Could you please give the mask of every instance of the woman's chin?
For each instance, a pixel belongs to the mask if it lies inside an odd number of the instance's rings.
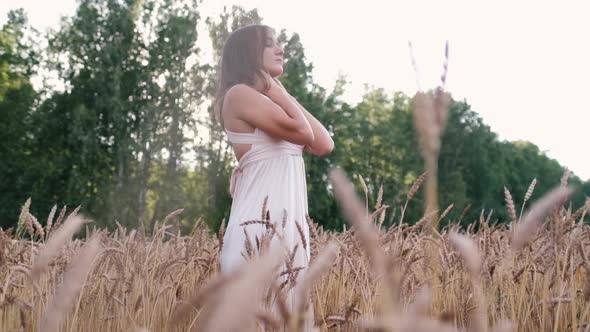
[[[274,68],[270,70],[269,69],[269,74],[274,78],[278,77],[278,76],[282,75],[283,71],[282,68]]]

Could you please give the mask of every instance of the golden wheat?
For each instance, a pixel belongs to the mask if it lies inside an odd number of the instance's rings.
[[[590,241],[584,236],[590,229],[582,220],[590,206],[587,202],[574,213],[562,207],[571,190],[562,186],[536,202],[517,225],[491,224],[483,216],[476,226],[461,231],[451,222],[434,237],[424,233],[421,226],[402,222],[383,229],[376,227],[370,218],[386,212],[385,205],[367,212],[343,173],[334,173],[334,188],[352,227],[342,232],[327,231],[308,218],[312,262],[303,279],[294,278],[302,269],[289,263],[296,248],[285,254],[252,249],[248,265],[237,274],[219,275],[218,256],[221,236],[209,231],[204,224],[198,224],[188,236],[167,232],[169,225],[161,223],[149,237],[137,230],[118,229],[108,234],[92,227],[85,239],[69,240],[83,222],[76,210],[65,222],[45,228],[45,243],[31,241],[9,231],[0,232],[0,330],[66,330],[85,331],[108,330],[178,331],[214,329],[218,327],[273,331],[283,329],[295,332],[309,316],[306,297],[311,295],[314,321],[318,330],[354,331],[372,328],[386,331],[455,331],[459,329],[501,331],[583,331],[589,324],[590,265],[588,255]],[[429,242],[435,248],[440,266],[436,275],[425,267]],[[285,271],[291,285],[281,289],[271,281]],[[284,291],[298,289],[297,306],[287,305]],[[442,288],[436,293],[427,285],[435,277]],[[284,256],[288,266],[286,270],[277,265]],[[99,252],[95,249],[99,240],[105,249]],[[270,309],[272,300],[278,306],[277,312]],[[269,239],[259,238],[260,246]],[[269,238],[274,227],[268,227]]]

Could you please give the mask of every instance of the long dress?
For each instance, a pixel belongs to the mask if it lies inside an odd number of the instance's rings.
[[[251,148],[241,158],[237,167],[233,170],[230,182],[230,192],[233,198],[230,215],[224,237],[220,257],[221,273],[229,273],[245,262],[249,252],[256,252],[259,240],[267,233],[268,226],[254,222],[241,225],[245,222],[263,219],[263,206],[266,200],[266,216],[269,222],[273,224],[278,234],[282,236],[289,252],[285,256],[293,256],[293,262],[289,269],[293,272],[284,274],[283,279],[287,283],[289,276],[299,282],[309,264],[310,254],[309,228],[306,219],[308,208],[305,169],[303,157],[303,146],[273,138],[257,127],[253,133],[239,133],[225,130],[230,143],[252,144]],[[294,288],[286,289],[286,299],[288,307],[294,307],[297,281]],[[275,250],[279,247],[271,245],[270,250]],[[286,272],[289,270],[287,266],[283,266]],[[271,242],[276,244],[279,240]]]

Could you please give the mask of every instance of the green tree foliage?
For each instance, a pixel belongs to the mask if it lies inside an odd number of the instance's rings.
[[[187,231],[200,217],[214,230],[228,217],[231,205],[228,184],[235,158],[211,107],[223,44],[231,32],[244,25],[263,22],[258,12],[237,7],[226,8],[219,17],[202,19],[198,0],[127,0],[81,0],[75,14],[63,21],[61,27],[47,37],[49,47],[41,53],[22,10],[11,12],[0,33],[0,192],[0,226],[5,227],[15,224],[20,207],[27,197],[33,197],[33,212],[46,213],[54,204],[83,207],[83,211],[102,225],[113,226],[116,221],[126,226],[152,228],[154,224],[176,209],[185,208],[179,218]],[[411,96],[369,87],[359,103],[353,106],[342,101],[347,79],[340,76],[331,92],[313,81],[313,66],[306,57],[303,42],[297,33],[290,34],[282,30],[278,38],[284,45],[286,62],[281,80],[290,93],[331,132],[337,148],[331,153],[322,157],[305,154],[310,217],[328,228],[342,228],[342,223],[327,176],[331,167],[341,167],[354,177],[359,195],[365,195],[360,176],[367,187],[368,205],[374,207],[379,189],[384,188],[383,203],[391,206],[385,225],[399,222],[407,191],[424,170],[413,126]],[[506,221],[504,186],[509,189],[517,206],[521,205],[532,180],[538,179],[531,201],[559,183],[564,169],[557,161],[549,158],[532,143],[501,141],[465,100],[452,100],[439,162],[441,208],[454,205],[442,222],[471,223],[493,211],[492,220]],[[63,89],[44,86],[36,92],[31,82],[41,66],[56,71],[64,84]],[[420,189],[408,205],[402,220],[413,223],[422,216],[424,202]],[[574,207],[579,207],[590,193],[590,184],[571,174],[567,180],[581,190],[571,199]],[[198,35],[197,25],[205,23],[213,54],[210,63],[200,58],[204,38]]]
[[[76,14],[64,22],[61,28],[49,40],[49,50],[59,62],[55,65],[66,86],[65,92],[56,92],[41,105],[36,113],[37,123],[44,124],[35,131],[36,155],[44,169],[39,169],[39,178],[34,185],[33,194],[37,202],[60,203],[71,205],[83,204],[85,211],[103,223],[112,225],[116,220],[131,227],[154,219],[147,216],[149,207],[153,216],[158,217],[178,206],[180,191],[181,156],[186,139],[186,131],[195,126],[192,116],[202,99],[203,70],[195,57],[198,53],[196,27],[199,19],[197,1],[138,1],[86,0],[80,2]],[[165,167],[160,179],[153,176],[159,167]],[[148,197],[155,201],[150,204]]]
[[[34,89],[31,82],[31,77],[36,72],[39,61],[39,55],[34,45],[34,39],[36,32],[28,26],[27,17],[22,9],[9,12],[7,21],[0,31],[0,197],[0,226],[7,226],[13,224],[18,216],[20,204],[24,202],[30,194],[30,185],[34,180],[31,173],[25,172],[35,160],[32,154],[32,138],[30,130],[34,124],[32,120],[32,113],[37,101],[38,94]]]

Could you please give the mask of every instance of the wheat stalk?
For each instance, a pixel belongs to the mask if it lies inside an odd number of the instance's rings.
[[[83,287],[91,266],[95,258],[99,255],[100,249],[100,243],[99,239],[95,237],[88,242],[80,251],[80,252],[74,259],[69,269],[64,275],[64,282],[56,291],[54,297],[47,307],[41,319],[40,331],[44,332],[57,331],[61,329],[59,327],[67,313],[74,304],[75,299],[79,294]]]
[[[59,251],[84,224],[84,219],[78,215],[66,220],[63,226],[56,230],[51,238],[49,239],[44,248],[36,258],[35,257],[34,263],[31,269],[31,277],[34,282],[38,282],[41,276],[51,261],[51,260],[55,258]]]

